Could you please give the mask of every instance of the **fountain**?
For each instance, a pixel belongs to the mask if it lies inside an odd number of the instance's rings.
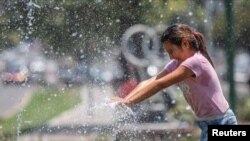
[[[110,103],[110,98],[115,95],[116,91],[111,86],[103,84],[94,84],[90,83],[87,85],[83,86],[81,91],[82,103],[75,107],[73,111],[67,111],[58,117],[49,121],[47,124],[40,127],[36,130],[32,130],[29,134],[39,134],[39,140],[46,139],[46,135],[59,135],[61,134],[69,136],[75,135],[88,140],[92,140],[91,136],[97,136],[102,140],[111,140],[115,141],[128,140],[150,140],[171,139],[178,138],[181,134],[189,135],[192,130],[189,125],[184,122],[172,122],[166,115],[167,113],[176,103],[175,99],[172,94],[174,93],[172,89],[166,89],[159,94],[140,104],[131,108],[126,106],[115,103]],[[145,52],[145,58],[139,58],[135,55],[130,53],[125,46],[122,47],[123,51],[121,52],[127,52],[124,55],[127,60],[132,56],[139,61],[133,62],[137,69],[142,72],[138,79],[143,79],[157,73],[158,69],[164,65],[164,63],[154,63],[157,62],[164,62],[165,57],[157,53],[160,49],[157,34],[156,29],[150,28],[144,25],[135,25],[127,30],[122,39],[124,39],[122,45],[131,45],[130,38],[136,34],[141,32],[145,34],[141,46]],[[144,65],[135,64],[141,62],[145,62]],[[153,44],[150,43],[153,38]],[[152,54],[148,53],[152,51]]]
[[[132,140],[140,138],[146,140],[168,138],[175,138],[171,133],[175,133],[177,137],[183,133],[185,134],[191,131],[186,123],[176,122],[171,122],[166,116],[167,113],[176,103],[172,89],[167,89],[154,96],[148,100],[137,106],[130,108],[124,105],[108,104],[106,100],[98,101],[97,103],[95,96],[101,97],[100,94],[106,94],[111,91],[105,92],[107,91],[106,87],[98,86],[92,86],[92,84],[88,84],[88,90],[84,92],[85,98],[84,96],[85,102],[78,106],[76,112],[70,113],[65,113],[69,118],[66,119],[67,124],[62,124],[61,120],[56,119],[52,120],[52,124],[44,125],[37,129],[32,130],[32,132],[42,135],[64,133],[62,134],[84,136],[90,134],[111,135],[112,140]],[[167,56],[163,55],[161,46],[159,41],[158,32],[162,32],[165,26],[152,28],[141,24],[139,25],[134,25],[127,30],[122,37],[121,50],[126,60],[136,67],[140,75],[139,76],[138,81],[145,79],[156,74],[165,64],[168,59]],[[29,20],[28,23],[28,32],[24,39],[29,39],[29,35],[33,32],[32,24],[33,16],[32,17],[33,8],[41,8],[30,0],[31,1],[27,4],[29,11],[27,16]],[[139,35],[142,43],[138,46],[142,53],[138,56],[131,47],[135,47],[130,39]],[[22,110],[18,115],[17,141],[19,138],[22,120]],[[107,117],[100,115],[100,111],[112,114],[111,117]],[[76,115],[73,119],[69,116],[72,115]],[[101,91],[95,92],[96,88]]]

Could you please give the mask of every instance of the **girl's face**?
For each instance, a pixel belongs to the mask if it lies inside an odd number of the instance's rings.
[[[181,46],[178,46],[169,42],[165,42],[164,45],[165,50],[166,50],[170,57],[170,59],[174,59],[179,61],[180,62],[184,61],[185,60],[187,55],[185,47]]]

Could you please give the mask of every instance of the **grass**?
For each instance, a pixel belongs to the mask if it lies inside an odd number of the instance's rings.
[[[33,95],[31,100],[29,104],[18,113],[14,116],[10,118],[2,120],[0,120],[0,136],[13,136],[17,135],[17,129],[20,128],[21,132],[24,131],[30,130],[34,128],[38,127],[44,124],[49,120],[54,117],[66,110],[72,108],[77,104],[80,102],[79,93],[77,90],[70,89],[64,90],[57,90],[53,89],[53,90],[45,88],[39,88]]]
[[[238,120],[244,123],[246,122],[248,125],[250,121],[250,97],[248,93],[248,96],[241,98],[237,101],[238,104],[236,108],[237,108],[236,113],[238,117]]]

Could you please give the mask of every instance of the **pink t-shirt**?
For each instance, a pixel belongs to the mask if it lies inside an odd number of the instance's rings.
[[[183,93],[186,100],[198,118],[206,118],[215,116],[223,114],[229,107],[229,105],[223,94],[219,80],[217,75],[213,67],[205,57],[199,52],[197,52],[191,57],[190,57],[184,61],[180,64],[177,60],[171,60],[165,67],[165,69],[169,72],[173,71],[180,65],[184,66],[192,70],[195,75],[194,77],[191,77],[179,83],[178,84]]]

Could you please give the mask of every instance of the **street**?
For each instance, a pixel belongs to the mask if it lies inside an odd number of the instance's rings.
[[[12,116],[19,112],[21,108],[25,106],[29,101],[31,97],[32,89],[34,88],[30,87],[22,86],[6,85],[3,85],[1,82],[0,84],[0,119],[4,119]]]

